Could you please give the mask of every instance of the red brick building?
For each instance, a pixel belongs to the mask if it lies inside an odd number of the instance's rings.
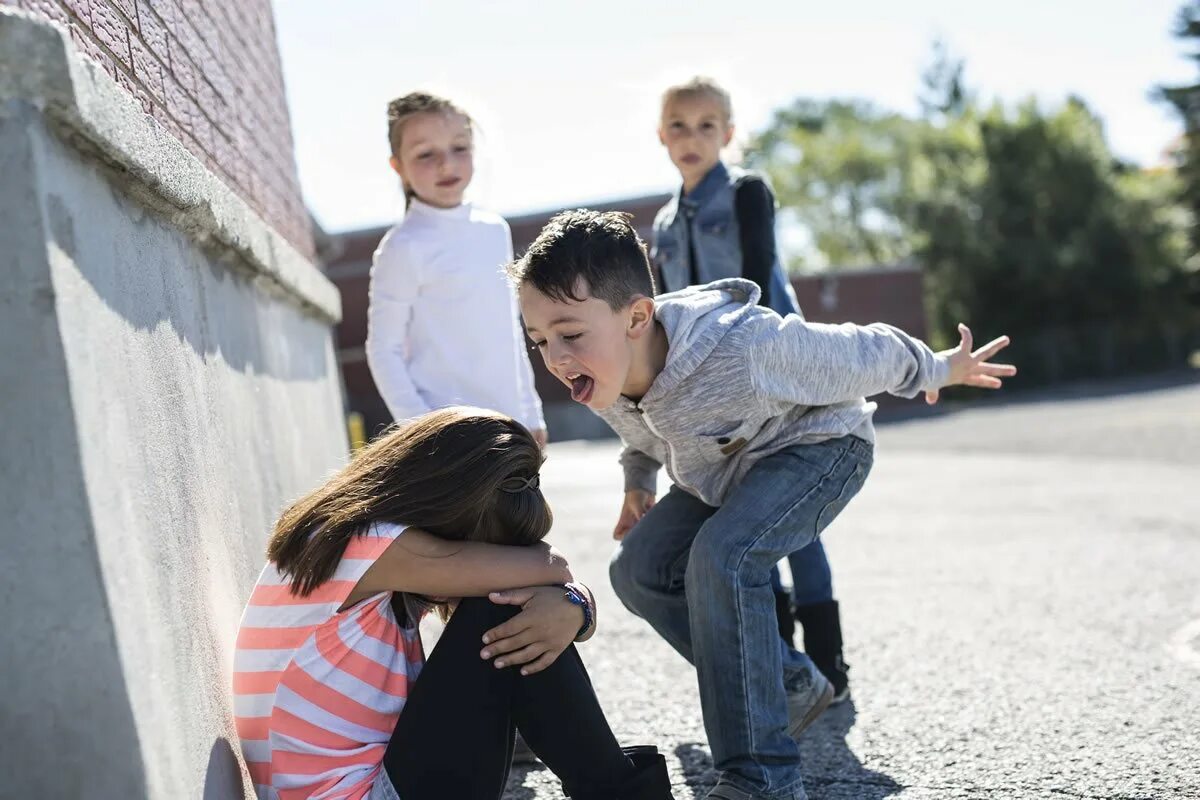
[[[310,222],[301,198],[272,8],[267,0],[2,0],[0,6],[17,7],[67,30],[73,43],[142,103],[142,107],[306,257],[314,257]]]
[[[326,273],[342,294],[343,318],[335,333],[345,389],[347,411],[363,414],[369,436],[392,420],[376,389],[365,356],[369,274],[373,251],[389,227],[382,226],[321,237],[321,254]],[[792,282],[807,319],[820,322],[889,322],[921,338],[926,334],[921,272],[914,267],[898,266],[830,272],[822,275],[796,276]],[[602,434],[602,423],[596,424],[589,412],[570,403],[568,390],[545,370],[539,357],[532,360],[552,437],[561,439]],[[587,206],[599,210],[617,210],[631,213],[638,233],[648,242],[655,213],[670,197],[666,194],[655,194]],[[519,254],[530,244],[550,218],[562,208],[509,217],[515,252]]]

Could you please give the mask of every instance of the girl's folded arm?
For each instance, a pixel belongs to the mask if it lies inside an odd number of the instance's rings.
[[[545,542],[527,546],[509,546],[467,541],[452,541],[439,538],[419,529],[409,528],[402,533],[374,563],[358,582],[353,594],[364,597],[382,591],[401,591],[433,597],[458,597],[485,596],[491,592],[510,589],[569,582],[573,580],[566,559]]]

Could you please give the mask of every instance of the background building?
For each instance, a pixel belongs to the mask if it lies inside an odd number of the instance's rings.
[[[372,254],[389,227],[382,226],[319,237],[326,274],[341,294],[344,316],[336,331],[339,361],[345,387],[347,411],[362,414],[368,435],[374,435],[392,419],[374,384],[365,355],[369,278]],[[921,272],[915,267],[902,265],[837,271],[796,277],[792,280],[806,318],[817,322],[888,322],[924,339],[926,332]],[[569,391],[545,369],[537,353],[531,358],[551,440],[612,436],[610,429],[586,408],[570,401]],[[629,212],[640,235],[649,242],[655,213],[671,197],[667,194],[652,194],[585,206],[601,211],[615,210]],[[515,252],[519,255],[531,243],[551,217],[565,209],[557,208],[508,218],[512,230]],[[907,402],[888,397],[879,401],[890,409]]]
[[[299,193],[270,5],[266,0],[194,2],[171,0],[0,0],[0,419],[0,600],[9,613],[0,635],[0,762],[8,796],[57,798],[252,797],[239,760],[230,699],[231,658],[240,612],[263,562],[266,537],[282,506],[345,461],[346,443],[331,327],[341,316],[338,293],[313,264],[314,243]]]

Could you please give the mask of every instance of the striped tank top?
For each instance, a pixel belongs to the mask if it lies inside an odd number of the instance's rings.
[[[360,800],[368,795],[381,770],[382,760],[411,685],[423,665],[424,656],[416,620],[401,628],[392,610],[389,592],[377,594],[344,611],[337,612],[365,572],[404,530],[404,526],[378,522],[350,542],[332,578],[306,597],[296,596],[271,562],[263,569],[243,615],[236,643],[233,680],[234,715],[243,753],[259,800],[298,800],[305,798]]]

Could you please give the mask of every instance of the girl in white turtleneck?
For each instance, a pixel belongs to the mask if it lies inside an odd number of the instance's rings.
[[[503,273],[503,266],[513,258],[511,236],[507,223],[496,214],[478,209],[462,199],[474,172],[472,119],[449,100],[416,91],[392,101],[387,108],[392,167],[401,177],[408,207],[404,219],[387,233],[373,256],[366,356],[378,389],[395,420],[405,420],[449,405],[471,405],[500,411],[524,423],[543,447],[546,441],[545,425],[513,292]]]

